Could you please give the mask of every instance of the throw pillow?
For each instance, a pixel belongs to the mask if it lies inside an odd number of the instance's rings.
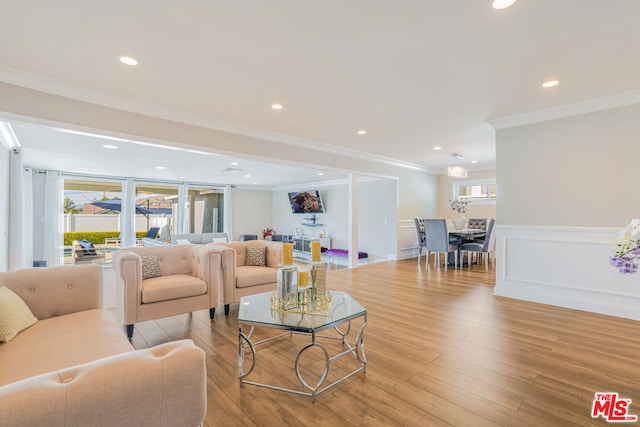
[[[246,258],[245,265],[250,266],[266,266],[266,247],[254,246],[247,246],[246,251]]]
[[[84,255],[93,256],[93,255],[97,255],[94,245],[89,241],[85,240],[77,240],[80,245],[84,250]]]
[[[28,307],[21,298],[7,287],[0,287],[0,342],[8,342],[14,338],[18,333],[37,322],[37,320],[33,315]]]
[[[218,243],[227,242],[227,238],[225,237],[213,237],[212,240],[213,243]]]
[[[147,255],[142,257],[142,279],[144,280],[160,276],[159,257],[155,255]]]

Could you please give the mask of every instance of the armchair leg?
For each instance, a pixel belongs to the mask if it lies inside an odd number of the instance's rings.
[[[128,338],[131,339],[132,339],[134,331],[134,324],[129,324],[131,325],[126,325],[126,329]]]
[[[230,304],[225,304],[224,308],[225,314],[225,316],[228,316],[229,314]]]
[[[214,308],[210,308],[209,311],[209,315],[211,320],[213,320],[215,315],[215,306]]]

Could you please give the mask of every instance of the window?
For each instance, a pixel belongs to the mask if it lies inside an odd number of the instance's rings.
[[[224,229],[223,221],[224,199],[224,189],[219,187],[190,185],[187,190],[188,200],[189,214],[186,220],[187,229],[191,233],[198,233],[219,232]]]
[[[486,180],[482,181],[461,181],[454,184],[454,197],[463,200],[467,200],[472,203],[483,204],[482,202],[495,203],[497,190],[495,180]]]

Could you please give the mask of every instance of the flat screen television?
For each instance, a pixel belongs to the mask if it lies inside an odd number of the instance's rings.
[[[310,214],[325,213],[324,206],[320,194],[318,190],[312,190],[308,191],[291,192],[288,194],[293,214],[305,214],[312,213]]]

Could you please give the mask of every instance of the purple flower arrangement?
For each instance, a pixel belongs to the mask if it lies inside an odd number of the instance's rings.
[[[634,219],[626,226],[624,230],[620,232],[614,246],[613,252],[609,257],[610,265],[618,269],[621,274],[635,274],[638,270],[638,257],[640,257],[640,219]]]

